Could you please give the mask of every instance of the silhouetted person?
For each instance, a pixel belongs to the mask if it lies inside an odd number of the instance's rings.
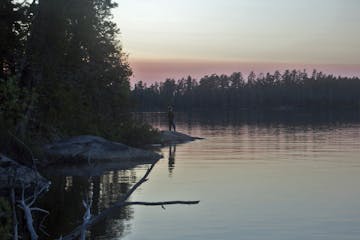
[[[173,170],[175,166],[175,157],[176,149],[176,145],[173,146],[171,145],[170,144],[169,148],[168,165],[169,175],[172,175]]]
[[[173,110],[173,109],[170,105],[168,108],[168,118],[169,130],[170,132],[173,128],[174,132],[176,132],[176,128],[174,120],[175,116]]]

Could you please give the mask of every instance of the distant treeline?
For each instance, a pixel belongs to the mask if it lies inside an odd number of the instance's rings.
[[[311,75],[304,71],[292,70],[287,70],[282,73],[278,71],[271,73],[256,75],[253,71],[245,78],[241,72],[236,72],[230,75],[216,75],[204,76],[198,81],[190,76],[179,80],[167,79],[163,82],[149,85],[141,81],[137,82],[132,92],[132,96],[137,102],[138,110],[161,110],[166,109],[167,105],[174,105],[177,110],[185,111],[199,109],[207,110],[230,109],[262,109],[266,108],[277,109],[312,108],[313,109],[328,108],[335,109],[357,109],[360,105],[360,79],[357,77],[343,77],[325,74],[314,70]]]

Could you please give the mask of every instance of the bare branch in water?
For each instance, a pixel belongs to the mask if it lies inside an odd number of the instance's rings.
[[[145,175],[127,192],[121,199],[116,202],[110,207],[106,209],[96,216],[91,216],[89,220],[84,220],[83,224],[77,227],[69,234],[60,238],[62,240],[72,240],[78,238],[80,235],[82,239],[85,230],[90,227],[94,225],[103,219],[114,211],[115,209],[131,205],[157,206],[161,206],[164,208],[165,205],[170,205],[181,204],[190,205],[199,204],[200,201],[176,201],[154,202],[129,202],[127,201],[136,189],[142,184],[148,180],[148,177],[154,167],[156,163],[153,163],[150,168],[146,171]]]

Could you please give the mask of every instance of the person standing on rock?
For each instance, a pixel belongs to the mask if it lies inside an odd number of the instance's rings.
[[[176,132],[176,128],[174,119],[175,117],[173,109],[170,105],[168,108],[168,118],[169,130],[170,132],[173,128],[174,132]]]

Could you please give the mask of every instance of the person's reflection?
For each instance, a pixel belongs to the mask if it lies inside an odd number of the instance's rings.
[[[171,176],[173,172],[173,170],[175,166],[175,157],[176,149],[176,145],[170,145],[169,148],[168,165],[168,169],[170,177]]]

